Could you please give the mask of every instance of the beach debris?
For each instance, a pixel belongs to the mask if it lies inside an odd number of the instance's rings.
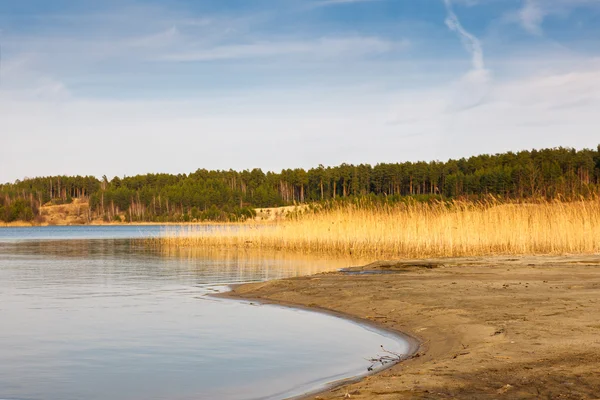
[[[390,363],[395,363],[401,361],[405,359],[405,355],[387,350],[381,344],[381,350],[386,354],[382,355],[376,355],[378,356],[367,360],[371,363],[367,370],[369,371],[373,371],[375,367],[379,365],[383,366]]]
[[[502,327],[498,329],[490,336],[495,336],[503,334],[505,332],[505,328]]]
[[[507,384],[505,385],[496,392],[499,394],[503,394],[509,391],[513,386],[509,384]]]
[[[467,355],[471,353],[467,351],[459,353],[458,353],[453,356],[452,358],[455,359],[460,356]]]

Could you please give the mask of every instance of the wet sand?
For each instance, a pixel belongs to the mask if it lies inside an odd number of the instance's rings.
[[[385,261],[350,269],[346,272],[328,273],[305,277],[238,286],[226,296],[326,310],[374,323],[383,328],[405,333],[420,340],[420,348],[415,356],[380,373],[309,397],[317,399],[433,399],[438,398],[493,399],[500,398],[591,399],[600,398],[600,256],[573,256],[569,257],[476,258],[412,261]]]

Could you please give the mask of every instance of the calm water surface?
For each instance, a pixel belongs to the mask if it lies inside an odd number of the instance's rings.
[[[79,227],[1,228],[0,236],[0,399],[46,400],[105,399],[117,400],[150,399],[186,400],[191,399],[278,399],[300,394],[336,380],[365,373],[369,365],[364,359],[378,355],[380,345],[397,352],[406,352],[409,344],[346,320],[311,312],[213,298],[208,295],[221,290],[228,284],[303,275],[348,266],[348,262],[248,253],[160,251],[145,248],[132,239],[160,234],[161,227]]]

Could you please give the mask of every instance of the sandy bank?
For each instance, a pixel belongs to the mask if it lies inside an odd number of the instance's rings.
[[[427,260],[419,262],[381,262],[343,272],[320,274],[314,276],[238,286],[228,296],[322,309],[373,322],[384,328],[406,333],[419,339],[422,345],[418,356],[378,374],[314,396],[320,399],[338,399],[348,395],[355,399],[454,398],[474,399],[511,398],[587,399],[596,398],[600,395],[600,256],[570,257],[473,258],[459,259]]]

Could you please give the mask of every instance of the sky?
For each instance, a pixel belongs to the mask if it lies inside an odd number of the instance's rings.
[[[480,154],[559,146],[596,148],[600,141],[600,0],[103,0],[0,0],[0,183],[28,177],[58,175],[128,176],[152,172],[189,173],[201,168],[243,170],[257,167],[266,170],[324,165],[443,160]]]

